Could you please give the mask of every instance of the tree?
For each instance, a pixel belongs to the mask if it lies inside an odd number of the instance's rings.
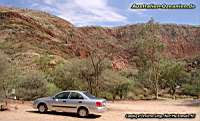
[[[135,40],[134,47],[136,49],[137,55],[139,58],[139,60],[137,62],[138,67],[140,76],[145,77],[143,78],[139,78],[143,80],[140,81],[144,81],[147,82],[148,86],[147,86],[154,94],[156,99],[158,98],[159,86],[159,79],[161,71],[160,70],[160,61],[162,57],[161,54],[164,49],[164,44],[160,41],[159,26],[158,24],[147,23],[149,24],[146,24],[139,34],[140,36]]]
[[[107,55],[102,52],[95,50],[91,50],[88,57],[82,59],[76,58],[68,60],[66,63],[61,65],[57,67],[54,76],[55,74],[55,82],[57,85],[58,86],[62,86],[59,88],[66,89],[72,88],[79,89],[87,88],[90,92],[91,93],[97,96],[98,96],[98,93],[101,87],[102,80],[102,73],[110,64],[107,58]]]
[[[111,93],[113,101],[114,100],[115,100],[117,96],[119,96],[121,100],[122,99],[126,97],[130,87],[128,86],[130,86],[130,82],[128,78],[122,75],[118,72],[113,70],[107,69],[103,72],[102,77],[104,81],[104,82],[102,86],[102,90],[100,90],[106,93]]]
[[[182,85],[188,81],[190,76],[189,75],[185,70],[185,64],[183,62],[179,62],[172,60],[165,60],[161,62],[161,77],[160,77],[162,81],[163,85],[164,83],[165,88],[169,88],[169,92],[174,98],[176,91],[177,87],[181,87]]]
[[[151,24],[155,24],[155,21],[153,17],[151,17],[149,21],[146,23]]]
[[[1,73],[0,78],[0,101],[3,100],[7,103],[7,98],[12,96],[16,96],[11,94],[12,91],[15,90],[17,83],[16,77],[20,74],[19,68],[10,61],[8,56],[2,52],[0,50],[0,75]]]
[[[16,88],[17,86],[16,91],[16,96],[19,98],[21,98],[25,100],[32,100],[37,98],[42,97],[47,95],[47,82],[44,75],[42,73],[36,72],[28,72],[22,75],[19,75],[16,80],[18,82]]]
[[[114,100],[117,95],[121,98],[122,98],[126,97],[129,87],[129,83],[128,79],[124,76],[120,75],[120,73],[111,69],[111,62],[105,58],[104,60],[100,60],[100,59],[93,57],[95,58],[87,57],[89,58],[82,59],[76,58],[69,60],[64,64],[57,67],[54,73],[55,79],[54,77],[55,82],[54,83],[60,88],[65,90],[70,89],[74,89],[87,90],[91,93],[97,96],[105,96],[109,93],[112,95]]]
[[[57,65],[55,69],[52,73],[53,81],[54,79],[53,84],[54,82],[56,86],[64,90],[75,89],[84,89],[85,85],[83,81],[81,80],[80,75],[81,73],[80,69],[84,69],[85,64],[83,64],[83,63],[80,59],[76,58],[69,60],[63,64],[61,64]]]
[[[0,52],[0,75],[1,73],[0,80],[0,88],[1,98],[5,99],[3,98],[7,99],[8,95],[8,89],[10,85],[10,80],[11,74],[10,76],[11,68],[10,63],[8,61],[8,57],[2,52]]]
[[[105,62],[108,55],[102,52],[96,50],[92,50],[89,55],[90,60],[89,63],[92,67],[93,71],[94,80],[95,92],[94,92],[96,96],[97,96],[101,86],[100,85],[100,77],[102,74],[102,72],[110,65],[105,65],[107,64],[109,64]]]

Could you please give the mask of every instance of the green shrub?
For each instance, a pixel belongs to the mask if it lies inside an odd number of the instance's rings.
[[[57,87],[54,83],[48,83],[47,86],[47,95],[50,96],[54,95],[59,92],[61,91],[61,89]]]
[[[108,100],[112,100],[113,98],[112,93],[111,93],[107,91],[102,91],[100,95],[99,96]]]
[[[193,85],[187,84],[183,86],[183,93],[187,95],[193,96],[197,96],[200,97],[200,85]]]
[[[18,83],[16,91],[16,95],[18,98],[22,98],[24,100],[32,100],[37,98],[42,97],[47,95],[47,82],[42,74],[33,72],[30,72],[26,74],[18,77]]]
[[[200,97],[200,70],[198,69],[194,69],[191,73],[191,77],[190,81],[186,83],[183,87],[183,94],[186,94],[187,95]]]

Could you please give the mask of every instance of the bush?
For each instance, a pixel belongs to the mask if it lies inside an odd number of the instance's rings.
[[[183,86],[183,93],[187,95],[200,97],[200,85],[193,85],[187,84]]]
[[[99,96],[106,99],[107,100],[112,100],[113,98],[113,94],[107,91],[102,91],[100,95]]]
[[[116,71],[115,71],[108,69],[104,71],[102,75],[102,79],[103,81],[101,82],[101,86],[103,91],[108,92],[103,94],[110,94],[112,94],[110,95],[109,96],[107,95],[103,95],[106,96],[110,97],[112,95],[112,99],[116,99],[116,97],[120,97],[118,98],[123,99],[127,97],[127,93],[128,93],[130,87],[129,86],[131,85],[130,80]]]
[[[183,93],[187,95],[196,96],[200,96],[200,92],[199,94],[200,90],[200,87],[195,86],[197,85],[192,85],[186,84],[188,85],[184,85],[184,88]]]
[[[54,83],[48,83],[47,86],[47,95],[50,96],[54,95],[59,92],[61,91],[61,89],[57,87]]]
[[[18,98],[22,98],[24,100],[32,100],[37,98],[42,97],[47,95],[47,82],[42,74],[33,72],[34,73],[29,73],[18,77],[18,83],[17,87],[18,87],[16,90],[16,95]]]
[[[191,80],[188,82],[183,86],[183,94],[186,94],[187,95],[200,97],[200,70],[198,69],[194,69],[191,73]]]
[[[0,75],[1,73],[0,80],[0,100],[2,100],[6,98],[7,98],[8,95],[7,92],[10,85],[11,70],[10,66],[11,67],[9,62],[8,59],[7,55],[0,51]]]
[[[72,63],[70,62],[65,64],[61,64],[56,67],[52,75],[53,77],[53,81],[54,79],[53,83],[58,87],[63,90],[73,90],[77,89],[80,90],[84,89],[85,85],[84,83],[79,76],[80,74],[79,75],[80,71],[79,68],[81,68],[79,62],[81,61],[75,61]]]

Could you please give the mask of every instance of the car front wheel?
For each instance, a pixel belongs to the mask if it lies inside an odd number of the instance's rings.
[[[38,105],[38,110],[40,113],[44,113],[48,111],[46,110],[48,110],[46,105],[45,104],[42,104]]]

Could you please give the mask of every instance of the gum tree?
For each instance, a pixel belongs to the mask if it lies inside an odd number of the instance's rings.
[[[159,89],[159,80],[161,71],[160,68],[160,61],[162,58],[161,54],[164,49],[164,45],[160,40],[161,36],[160,38],[159,29],[160,29],[159,24],[149,23],[147,24],[145,24],[143,28],[140,32],[139,34],[140,36],[135,40],[134,47],[136,49],[137,55],[139,58],[137,62],[137,63],[139,70],[139,80],[147,86],[147,88],[151,90],[155,96],[156,99],[158,99]]]

